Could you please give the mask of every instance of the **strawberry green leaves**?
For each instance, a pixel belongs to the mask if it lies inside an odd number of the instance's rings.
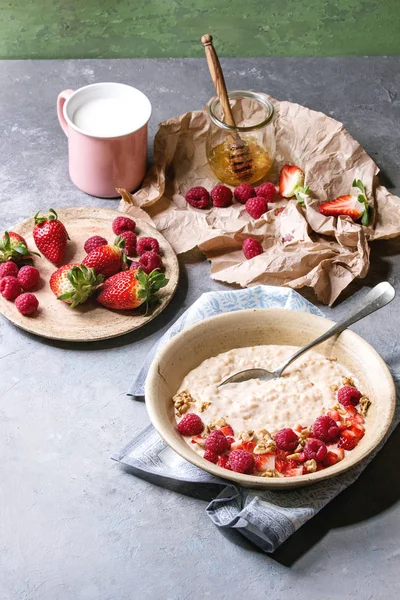
[[[372,214],[372,208],[369,204],[367,199],[365,187],[363,183],[360,179],[354,179],[352,184],[353,188],[357,188],[361,193],[358,194],[358,201],[362,204],[364,204],[364,211],[362,215],[361,220],[362,225],[367,226],[370,222]]]
[[[135,276],[140,285],[137,291],[138,298],[144,300],[146,310],[145,314],[148,315],[150,307],[158,303],[159,302],[158,291],[167,285],[169,281],[161,271],[153,270],[148,276],[140,267],[135,274]]]

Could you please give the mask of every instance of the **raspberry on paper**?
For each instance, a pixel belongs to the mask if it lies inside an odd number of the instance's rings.
[[[243,253],[246,259],[249,260],[263,253],[263,249],[260,242],[252,238],[248,238],[243,241],[242,248]]]
[[[272,202],[276,199],[277,193],[276,188],[274,184],[270,182],[265,182],[256,188],[256,192],[257,196],[259,196],[264,197],[267,201],[268,202]]]
[[[234,196],[236,200],[242,204],[246,204],[249,199],[256,196],[256,192],[254,188],[251,184],[242,183],[237,186],[234,191]]]
[[[233,200],[233,195],[231,189],[223,185],[216,185],[211,192],[211,197],[214,207],[227,207],[231,205]]]
[[[205,209],[209,207],[210,201],[210,194],[205,188],[201,186],[197,186],[190,189],[186,194],[185,199],[188,204],[195,208],[201,209]]]
[[[259,219],[268,209],[268,204],[266,199],[260,196],[256,196],[251,198],[246,202],[245,207],[249,215],[255,219]]]

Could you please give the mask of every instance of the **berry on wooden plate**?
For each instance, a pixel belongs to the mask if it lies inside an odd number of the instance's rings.
[[[11,231],[5,231],[0,240],[0,263],[11,261],[19,262],[31,258],[32,255],[38,253],[32,252],[28,249],[26,240],[20,235]]]
[[[16,307],[21,314],[25,316],[28,316],[33,314],[37,311],[39,306],[39,302],[37,298],[34,294],[30,293],[23,293],[16,298],[15,303]]]
[[[125,255],[123,253],[123,249],[125,245],[125,241],[119,237],[117,237],[113,245],[109,244],[97,247],[86,256],[82,262],[82,264],[88,268],[93,268],[98,276],[101,274],[108,277],[117,273],[121,270],[126,259]]]
[[[157,269],[160,270],[163,268],[162,258],[156,253],[151,251],[149,251],[142,254],[139,259],[139,263],[142,269],[145,273],[149,275],[153,271]]]
[[[84,249],[87,254],[88,254],[93,250],[99,246],[107,245],[108,241],[103,237],[98,235],[91,237],[87,239],[84,245]]]
[[[0,264],[0,279],[6,276],[10,276],[17,277],[19,268],[15,262],[9,260],[5,262]]]
[[[40,217],[39,212],[34,216],[35,224],[33,231],[33,235],[35,243],[39,251],[51,262],[56,265],[60,265],[64,257],[69,237],[64,224],[59,220],[56,211],[51,208],[48,217]]]
[[[157,239],[150,237],[142,237],[137,240],[137,253],[139,256],[146,252],[152,251],[151,252],[159,253],[159,244]]]
[[[56,298],[70,304],[73,309],[78,305],[84,303],[97,289],[104,279],[102,275],[97,276],[93,268],[88,268],[77,263],[71,263],[61,267],[50,276],[50,287]]]
[[[21,288],[17,278],[13,276],[4,276],[0,281],[0,292],[4,298],[10,301],[14,301],[21,293]]]
[[[107,308],[119,310],[130,310],[135,309],[142,305],[146,305],[146,314],[148,314],[150,306],[158,303],[158,291],[167,285],[168,281],[163,273],[154,271],[148,275],[141,269],[136,270],[129,270],[118,273],[106,280],[97,298],[98,302]]]
[[[21,287],[25,290],[31,290],[36,287],[40,279],[40,273],[38,269],[32,266],[27,265],[20,268],[17,277]]]
[[[119,216],[114,219],[112,225],[112,229],[115,235],[119,235],[123,232],[129,231],[134,232],[136,228],[136,223],[131,218],[124,216]]]
[[[125,232],[121,232],[120,237],[122,239],[126,242],[123,248],[123,252],[126,256],[130,257],[134,255],[136,252],[137,237],[136,234],[131,231],[123,231]]]

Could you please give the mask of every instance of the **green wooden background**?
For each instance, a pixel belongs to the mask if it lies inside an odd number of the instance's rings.
[[[204,56],[198,39],[207,32],[213,33],[219,54],[227,56],[320,56],[400,54],[400,0],[168,0],[0,0],[0,58],[147,57],[189,57]]]

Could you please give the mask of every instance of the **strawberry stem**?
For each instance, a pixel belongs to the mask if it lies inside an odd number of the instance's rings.
[[[147,316],[152,305],[156,305],[159,301],[158,291],[167,285],[169,281],[164,274],[157,269],[152,271],[147,275],[140,267],[135,274],[135,277],[138,281],[140,285],[137,294],[138,298],[144,301],[146,310],[144,315]]]

